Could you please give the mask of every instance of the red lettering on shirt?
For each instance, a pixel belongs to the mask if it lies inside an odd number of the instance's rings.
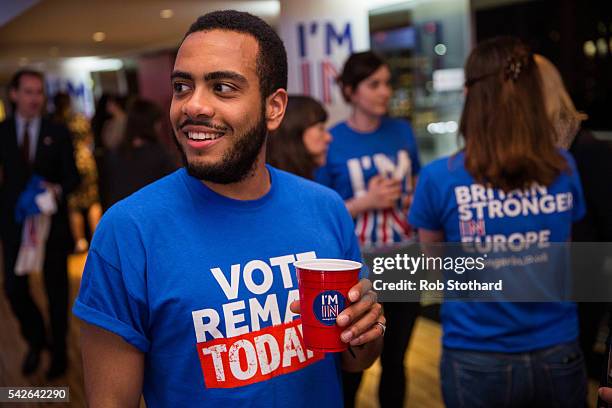
[[[303,342],[301,319],[297,319],[291,322],[268,327],[261,330],[230,338],[220,338],[198,343],[197,347],[205,382],[206,388],[233,388],[247,385],[267,380],[274,377],[296,371],[324,358],[324,353],[311,351],[306,349]]]

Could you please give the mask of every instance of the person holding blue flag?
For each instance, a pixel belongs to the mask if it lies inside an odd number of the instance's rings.
[[[27,375],[34,373],[40,364],[42,350],[47,346],[52,353],[51,364],[46,376],[50,379],[57,378],[65,373],[67,367],[66,338],[68,326],[68,293],[67,258],[74,245],[68,222],[67,196],[79,186],[80,178],[75,163],[69,130],[42,116],[45,100],[43,74],[32,70],[23,70],[16,73],[9,84],[10,98],[16,107],[13,115],[0,124],[0,235],[3,244],[4,262],[4,289],[12,310],[18,320],[21,333],[28,344],[28,351],[22,364],[22,374]],[[16,217],[16,209],[19,197],[23,194],[34,175],[40,176],[41,180],[34,180],[34,189],[38,189],[42,183],[43,187],[51,192],[57,204],[57,210],[51,217],[48,236],[44,250],[43,271],[49,309],[51,336],[47,336],[43,316],[30,295],[28,276],[16,274],[16,265],[21,245],[25,219]]]

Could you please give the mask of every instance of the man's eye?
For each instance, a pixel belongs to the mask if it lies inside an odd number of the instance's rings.
[[[180,93],[184,92],[188,90],[188,86],[184,83],[179,82],[175,82],[172,86],[175,93]]]
[[[226,93],[231,92],[236,90],[234,87],[228,84],[223,83],[219,83],[214,85],[214,91],[217,92],[222,93]]]

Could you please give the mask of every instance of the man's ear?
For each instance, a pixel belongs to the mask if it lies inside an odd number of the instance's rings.
[[[273,131],[277,129],[280,125],[284,116],[286,108],[288,101],[288,95],[285,89],[279,88],[266,99],[266,122],[268,131]]]

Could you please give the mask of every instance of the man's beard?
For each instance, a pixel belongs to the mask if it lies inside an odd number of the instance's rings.
[[[180,152],[183,163],[189,174],[197,179],[217,184],[227,184],[236,183],[242,181],[252,174],[261,149],[266,139],[267,129],[265,117],[265,111],[262,110],[259,120],[252,128],[241,135],[236,135],[236,140],[223,155],[219,163],[210,164],[190,163],[183,147],[178,140],[178,135],[173,138]]]

